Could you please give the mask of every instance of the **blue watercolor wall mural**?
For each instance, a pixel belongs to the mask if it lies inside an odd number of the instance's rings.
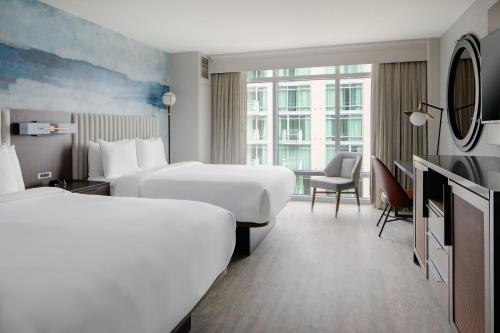
[[[0,0],[0,107],[73,112],[103,113],[135,115],[152,115],[165,118],[164,106],[160,96],[169,89],[169,54],[138,42],[35,0]],[[160,123],[166,125],[166,119],[160,119]],[[160,131],[165,136],[165,125]]]

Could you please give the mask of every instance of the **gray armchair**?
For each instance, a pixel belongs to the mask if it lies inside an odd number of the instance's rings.
[[[341,192],[344,191],[353,189],[357,199],[358,209],[360,209],[359,192],[358,190],[362,157],[362,153],[340,152],[333,159],[326,167],[324,170],[325,176],[311,178],[310,184],[313,189],[313,194],[311,208],[311,212],[314,206],[316,194],[321,193],[336,193],[337,199],[335,217],[337,217],[340,202]],[[317,191],[317,188],[323,189],[326,191]]]

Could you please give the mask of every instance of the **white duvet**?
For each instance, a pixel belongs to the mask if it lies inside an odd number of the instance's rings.
[[[287,168],[274,166],[259,166],[203,164],[199,162],[183,162],[169,165],[159,169],[138,172],[111,180],[113,196],[134,196],[152,198],[180,199],[206,202],[227,209],[234,214],[238,222],[264,223],[273,219],[290,200],[294,190],[295,182],[295,174]]]
[[[148,333],[166,333],[173,329],[196,304],[226,267],[231,257],[235,241],[235,218],[226,210],[199,202],[106,197],[81,195],[50,188],[41,188],[0,196],[0,332],[17,333],[51,332]]]

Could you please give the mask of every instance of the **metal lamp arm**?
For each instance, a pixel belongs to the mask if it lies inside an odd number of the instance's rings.
[[[444,108],[440,107],[424,102],[420,102],[421,105],[423,105],[439,110],[441,112],[445,111],[444,110]]]
[[[425,102],[421,102],[420,105],[425,105],[425,106],[433,108],[440,111],[440,116],[438,132],[437,148],[436,155],[439,155],[440,136],[441,134],[442,116],[442,114],[444,110],[444,108],[433,105]]]

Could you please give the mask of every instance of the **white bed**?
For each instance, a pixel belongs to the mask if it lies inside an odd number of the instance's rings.
[[[264,224],[274,219],[291,198],[295,184],[295,174],[285,167],[268,166],[254,167],[255,166],[204,164],[199,162],[181,162],[150,170],[141,171],[107,180],[111,183],[112,196],[179,199],[199,201],[209,203],[226,209],[232,212],[238,222]],[[102,178],[89,178],[89,180],[102,180]]]
[[[40,188],[0,196],[0,332],[18,333],[37,332],[121,332],[169,332],[189,313],[227,266],[232,254],[235,242],[235,219],[227,210],[200,202],[103,197],[74,194],[53,188]]]
[[[237,223],[235,253],[249,255],[272,229],[277,215],[292,197],[295,185],[295,174],[290,170],[283,167],[269,166],[219,165],[190,162],[167,164],[163,142],[160,142],[157,119],[153,117],[141,119],[136,117],[83,114],[72,114],[72,121],[78,126],[78,135],[73,136],[73,179],[105,180],[110,182],[113,196],[123,196],[191,200],[210,203],[228,210],[235,215]]]

